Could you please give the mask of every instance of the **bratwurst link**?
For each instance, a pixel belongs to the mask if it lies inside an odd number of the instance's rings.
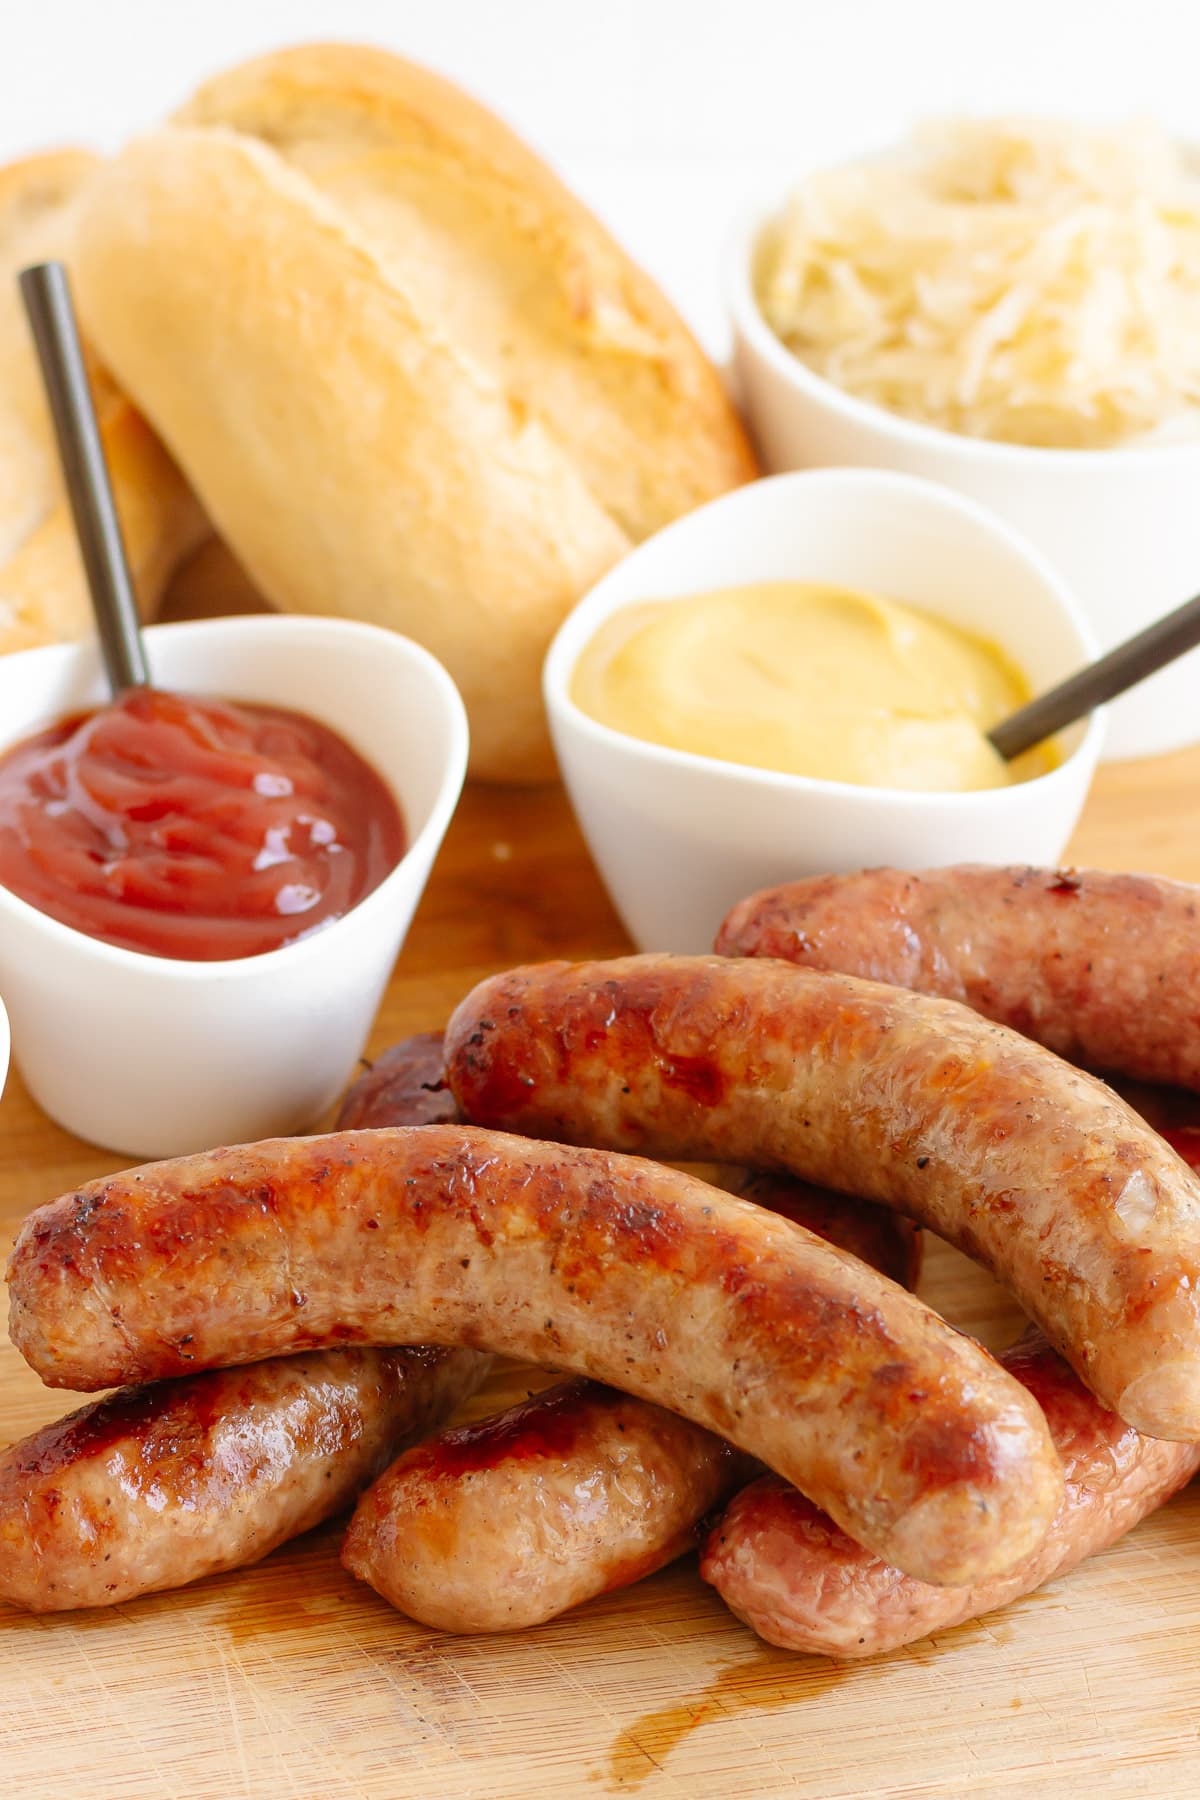
[[[599,1594],[636,1582],[698,1545],[699,1522],[758,1472],[759,1466],[719,1437],[667,1410],[591,1381],[576,1380],[553,1387],[489,1419],[440,1433],[397,1459],[360,1499],[341,1552],[344,1566],[404,1613],[435,1629],[458,1632],[509,1631],[533,1627]]]
[[[1062,1494],[1062,1474],[1038,1406],[986,1353],[893,1283],[795,1225],[678,1172],[633,1159],[448,1125],[279,1140],[176,1159],[100,1180],[31,1214],[10,1260],[11,1337],[46,1382],[85,1388],[245,1361],[337,1342],[465,1344],[588,1375],[667,1407],[724,1436],[802,1488],[851,1534],[900,1567],[937,1583],[964,1583],[1011,1566],[1039,1542]]]
[[[915,1289],[922,1261],[922,1234],[912,1221],[871,1202],[832,1192],[790,1176],[707,1163],[685,1167],[685,1172],[793,1220],[821,1238],[858,1257],[903,1286]],[[444,1080],[443,1032],[414,1034],[389,1047],[348,1089],[336,1117],[337,1131],[451,1122],[465,1123]]]
[[[1061,1508],[1042,1545],[1013,1570],[980,1585],[958,1589],[929,1586],[885,1565],[847,1537],[795,1489],[768,1475],[741,1491],[712,1533],[701,1558],[701,1572],[738,1616],[766,1640],[783,1647],[841,1659],[884,1653],[1004,1606],[1064,1574],[1123,1535],[1191,1478],[1200,1464],[1200,1445],[1146,1439],[1100,1405],[1035,1331],[1030,1331],[1001,1360],[1028,1386],[1044,1410],[1065,1469],[1066,1489]]]
[[[762,891],[735,905],[720,929],[715,948],[724,955],[779,958],[811,968],[859,976],[958,1001],[1045,1044],[1069,1061],[1170,1085],[1200,1089],[1200,888],[1160,878],[1137,875],[966,865],[915,873],[883,868],[845,876],[823,876]]]
[[[487,1359],[466,1350],[401,1349],[318,1351],[113,1394],[45,1427],[0,1454],[0,1599],[37,1612],[116,1604],[259,1560],[280,1544],[343,1509],[412,1436],[437,1425],[486,1373]]]
[[[398,1459],[361,1500],[342,1551],[344,1565],[408,1615],[436,1629],[469,1632],[523,1629],[537,1625],[599,1594],[638,1580],[696,1546],[702,1520],[760,1467],[719,1437],[657,1405],[578,1378],[475,1424],[443,1432]],[[899,1214],[786,1177],[707,1165],[689,1172],[791,1219],[911,1288],[920,1264],[920,1233]],[[361,1128],[425,1122],[435,1107],[444,1119],[453,1102],[442,1084],[442,1034],[405,1039],[384,1053],[347,1093],[337,1120],[340,1128]]]
[[[464,1115],[483,1124],[664,1157],[696,1156],[789,1170],[805,1179],[893,1205],[989,1265],[1102,1401],[1147,1435],[1200,1439],[1200,1182],[1163,1141],[1106,1087],[1037,1045],[955,1003],[774,961],[651,955],[607,962],[533,965],[483,981],[456,1011],[447,1032],[447,1077]]]
[[[356,1079],[344,1096],[337,1116],[336,1129],[343,1130],[455,1122],[459,1117],[456,1104],[443,1080],[443,1032],[413,1034],[388,1048]]]
[[[360,1500],[343,1549],[344,1565],[408,1615],[436,1629],[464,1632],[515,1630],[535,1626],[593,1597],[636,1581],[697,1546],[702,1520],[761,1469],[720,1437],[662,1408],[590,1381],[574,1379],[474,1424],[441,1432],[397,1459]],[[783,1177],[720,1169],[719,1184],[787,1217],[911,1287],[918,1274],[920,1239],[909,1222],[876,1207]]]

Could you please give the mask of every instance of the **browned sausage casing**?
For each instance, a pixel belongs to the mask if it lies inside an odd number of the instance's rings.
[[[1200,1087],[1200,888],[1164,879],[1138,875],[965,865],[914,873],[882,868],[851,875],[818,877],[762,891],[735,906],[721,927],[715,948],[724,955],[781,958],[812,969],[838,971],[960,1001],[1046,1045],[1070,1061],[1170,1085]]]
[[[342,1553],[345,1566],[408,1615],[435,1629],[460,1632],[530,1629],[598,1595],[640,1580],[695,1547],[702,1521],[753,1474],[758,1466],[721,1438],[670,1412],[592,1381],[566,1382],[481,1422],[441,1432],[394,1462],[359,1501]],[[881,1258],[895,1279],[914,1284],[919,1266],[919,1238],[908,1222],[881,1209],[784,1178],[721,1170],[747,1196],[880,1267]]]
[[[1102,1401],[1147,1435],[1200,1439],[1200,1182],[1160,1138],[1102,1083],[1062,1062],[1050,1052],[956,1003],[773,961],[651,956],[588,964],[549,963],[515,970],[484,982],[458,1007],[447,1032],[447,1075],[464,1114],[482,1123],[661,1156],[706,1155],[722,1161],[785,1167],[806,1179],[895,1205],[989,1265]]]
[[[255,1561],[345,1507],[411,1436],[439,1422],[479,1383],[487,1360],[465,1350],[329,1350],[117,1392],[43,1428],[0,1454],[0,1599],[37,1612],[115,1604]]]
[[[585,1600],[642,1578],[695,1546],[700,1522],[758,1467],[714,1434],[659,1407],[587,1380],[574,1380],[471,1426],[446,1431],[398,1459],[361,1499],[343,1549],[344,1565],[408,1615],[436,1629],[467,1632],[522,1629],[540,1624]],[[788,1177],[706,1165],[690,1172],[792,1219],[908,1286],[916,1285],[921,1236],[908,1220],[877,1206],[827,1192]],[[339,1127],[370,1128],[425,1122],[431,1110],[454,1106],[441,1082],[442,1035],[409,1038],[391,1048],[350,1088],[339,1114]]]
[[[861,1259],[903,1286],[915,1289],[922,1261],[922,1234],[912,1221],[871,1202],[821,1188],[791,1176],[708,1163],[691,1165],[684,1171],[790,1219]],[[346,1091],[336,1120],[338,1131],[464,1121],[444,1077],[443,1032],[415,1034],[388,1048]]]
[[[406,1614],[435,1629],[459,1632],[518,1630],[537,1625],[596,1595],[637,1581],[696,1546],[698,1522],[751,1477],[758,1465],[717,1436],[664,1409],[587,1380],[564,1383],[485,1421],[441,1433],[396,1460],[360,1499],[343,1547],[344,1566]]]
[[[850,1539],[794,1489],[772,1476],[756,1481],[737,1496],[709,1538],[701,1560],[701,1572],[738,1616],[769,1642],[792,1649],[846,1659],[883,1653],[1001,1607],[1067,1572],[1124,1534],[1192,1477],[1200,1463],[1200,1446],[1145,1438],[1101,1406],[1034,1331],[1001,1360],[1029,1387],[1043,1408],[1065,1467],[1066,1491],[1060,1510],[1043,1544],[1026,1561],[997,1579],[962,1589],[929,1586],[887,1566]]]
[[[465,1344],[587,1374],[676,1411],[735,1442],[810,1494],[855,1536],[922,1579],[960,1583],[1009,1566],[1037,1544],[1061,1497],[1061,1472],[1040,1412],[1025,1391],[979,1348],[894,1284],[795,1225],[678,1172],[624,1157],[519,1140],[455,1125],[284,1139],[178,1159],[103,1179],[36,1211],[24,1224],[9,1267],[12,1340],[47,1382],[86,1388],[349,1341]]]
[[[715,1164],[712,1174],[703,1176],[720,1187],[799,1224],[826,1241],[856,1257],[908,1289],[915,1289],[920,1275],[923,1253],[923,1235],[913,1221],[874,1203],[812,1184],[794,1176],[774,1171],[754,1171]]]
[[[448,1123],[458,1120],[457,1105],[443,1079],[443,1032],[413,1034],[383,1052],[346,1092],[338,1114],[336,1129],[341,1130]]]

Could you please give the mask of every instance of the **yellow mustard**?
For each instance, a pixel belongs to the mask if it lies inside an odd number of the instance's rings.
[[[766,582],[627,608],[606,622],[583,650],[572,677],[571,694],[579,708],[606,726],[653,743],[765,769],[892,789],[955,791],[998,787],[1043,773],[1058,760],[1052,748],[1041,748],[1008,765],[986,741],[985,732],[1031,697],[1028,683],[999,648],[925,612],[880,597],[814,582]]]

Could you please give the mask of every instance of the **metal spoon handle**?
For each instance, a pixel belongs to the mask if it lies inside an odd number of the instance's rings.
[[[1195,597],[1011,715],[986,735],[1001,756],[1009,761],[1102,704],[1122,694],[1200,643],[1200,596]]]
[[[32,330],[56,434],[60,458],[98,628],[105,667],[115,695],[130,687],[149,685],[150,677],[122,538],[65,271],[62,263],[50,262],[23,269],[18,280]]]

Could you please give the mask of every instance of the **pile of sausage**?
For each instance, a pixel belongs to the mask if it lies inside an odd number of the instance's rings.
[[[1200,1467],[1200,1182],[1163,1137],[1087,1068],[1200,1089],[1200,893],[1151,878],[961,868],[825,878],[756,895],[729,915],[713,955],[519,968],[476,987],[440,1037],[400,1045],[350,1091],[336,1133],[214,1151],[105,1178],[39,1209],[24,1225],[9,1268],[12,1340],[48,1384],[90,1390],[134,1382],[0,1457],[0,1597],[37,1610],[108,1603],[248,1562],[358,1497],[343,1562],[410,1616],[445,1630],[517,1629],[647,1574],[699,1542],[702,1572],[736,1613],[772,1642],[844,1658],[892,1648],[1024,1594],[1120,1536]],[[1031,1331],[998,1362],[912,1295],[920,1249],[915,1220],[993,1269],[1032,1319]],[[496,1418],[427,1436],[480,1380],[494,1351],[574,1377]],[[705,1159],[701,1172],[646,1159]]]

